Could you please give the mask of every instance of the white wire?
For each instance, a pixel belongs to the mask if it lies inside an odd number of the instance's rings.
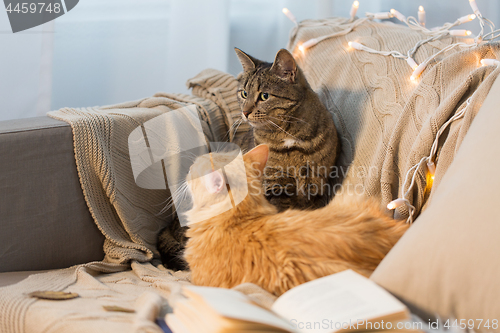
[[[400,58],[405,59],[408,57],[397,51],[381,51],[375,50],[366,46],[362,45],[362,50],[369,53],[378,54],[386,56],[391,56],[395,58]]]
[[[437,152],[437,146],[438,146],[440,137],[442,134],[451,123],[463,117],[466,111],[471,103],[471,96],[467,100],[465,107],[454,115],[447,121],[441,126],[437,133],[431,148],[429,155],[422,157],[420,161],[408,170],[405,176],[405,180],[403,184],[402,191],[406,189],[410,175],[413,172],[410,183],[407,190],[403,194],[402,198],[408,208],[409,212],[409,216],[407,222],[412,224],[413,220],[413,214],[416,210],[415,208],[408,199],[408,197],[415,184],[416,177],[420,168],[426,163],[430,162],[434,163]]]
[[[418,172],[424,163],[434,163],[437,153],[440,137],[449,125],[453,122],[463,117],[471,102],[471,97],[469,97],[464,108],[454,115],[440,127],[433,142],[429,155],[422,157],[420,161],[409,169],[406,174],[402,189],[403,195],[402,199],[408,209],[409,214],[407,222],[412,223],[414,214],[416,209],[407,198],[413,189]],[[405,22],[408,27],[413,30],[418,31],[429,37],[416,43],[414,47],[407,51],[407,55],[404,55],[398,51],[380,51],[361,45],[361,50],[370,53],[404,59],[412,58],[421,46],[427,43],[446,37],[450,35],[450,29],[463,23],[465,23],[459,19],[452,23],[446,23],[442,26],[429,30],[425,26],[421,25],[415,17],[409,16]],[[480,32],[472,44],[461,42],[448,45],[422,62],[426,65],[440,55],[456,47],[460,47],[469,48],[478,46],[482,41],[491,41],[500,37],[500,29],[495,30],[495,26],[493,22],[488,19],[483,17],[481,13],[477,12],[475,13],[480,25]],[[338,36],[345,35],[354,30],[354,28],[368,20],[373,20],[375,15],[367,12],[365,17],[352,22],[352,18],[347,19],[348,25],[346,29],[324,36],[315,38],[314,45],[324,40]],[[307,20],[301,22],[293,28],[290,34],[290,40],[289,47],[295,38],[300,27],[306,27],[328,25],[336,25],[339,23],[326,20],[317,21]],[[485,26],[488,25],[491,31],[488,33],[484,34]],[[406,188],[412,172],[411,181],[405,193]]]

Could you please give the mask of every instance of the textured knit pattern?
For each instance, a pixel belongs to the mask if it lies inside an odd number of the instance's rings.
[[[52,117],[69,122],[73,128],[76,163],[85,198],[96,223],[106,238],[104,262],[88,264],[32,277],[16,285],[0,289],[0,332],[58,332],[121,331],[120,320],[130,327],[132,320],[120,315],[108,321],[97,320],[103,315],[94,304],[78,312],[80,301],[100,303],[112,294],[111,300],[118,302],[122,298],[129,302],[143,290],[153,287],[170,290],[173,281],[187,280],[187,275],[175,276],[167,271],[161,271],[146,263],[158,255],[155,245],[157,232],[168,223],[167,213],[158,215],[161,205],[168,196],[167,191],[144,190],[134,184],[127,145],[128,134],[139,125],[156,116],[190,103],[197,105],[205,134],[210,141],[221,141],[240,114],[236,96],[237,82],[233,76],[208,69],[187,83],[197,97],[180,95],[158,94],[154,97],[104,108],[64,109],[50,113]],[[401,195],[401,188],[406,172],[424,156],[428,154],[437,131],[442,124],[464,106],[470,96],[472,102],[463,119],[455,122],[440,142],[434,189],[438,186],[499,71],[495,66],[479,67],[481,58],[497,58],[499,50],[498,44],[486,44],[474,49],[450,51],[429,64],[416,85],[410,82],[411,69],[404,60],[349,49],[346,42],[353,40],[381,51],[396,50],[404,53],[424,36],[400,25],[365,22],[345,36],[325,40],[307,50],[305,56],[295,53],[298,61],[313,89],[319,93],[322,100],[332,114],[341,140],[341,153],[337,163],[342,172],[351,165],[343,183],[345,191],[361,191],[371,196],[380,196],[384,204]],[[299,43],[345,29],[345,19],[331,19],[322,21],[307,21],[300,26],[290,43],[290,49],[294,51]],[[87,297],[55,304],[47,301],[35,301],[24,294],[34,290],[71,290],[72,286]],[[418,173],[415,189],[409,199],[420,212],[425,202],[426,175],[423,170]],[[419,63],[453,40],[445,39],[422,46],[414,59]],[[249,129],[242,124],[236,137]],[[403,206],[398,212],[399,216],[408,216]],[[128,268],[131,260],[133,271],[119,272]],[[37,325],[45,321],[54,325]],[[118,273],[103,275],[98,272]]]
[[[197,104],[203,128],[209,141],[216,141],[224,132],[222,118],[216,118],[217,106],[209,101],[194,97],[178,95],[157,94],[153,97],[134,102],[100,108],[76,109],[63,109],[49,113],[52,117],[69,122],[72,127],[74,137],[75,155],[80,180],[86,201],[97,225],[106,238],[104,246],[105,262],[125,263],[131,260],[145,262],[159,256],[156,249],[157,234],[169,221],[169,213],[159,214],[169,194],[165,191],[144,189],[136,185],[133,175],[129,156],[128,137],[133,130],[147,121],[164,113],[193,103]],[[171,128],[172,132],[183,129]]]
[[[485,44],[475,48],[463,50],[456,48],[431,62],[416,82],[410,80],[412,70],[404,60],[355,50],[348,46],[348,41],[355,41],[373,49],[383,51],[396,50],[404,54],[418,41],[427,38],[420,33],[403,26],[390,23],[364,22],[345,36],[327,39],[306,50],[304,56],[297,49],[298,45],[310,39],[334,33],[350,27],[345,19],[336,18],[319,21],[303,21],[289,44],[313,89],[320,94],[322,100],[332,114],[341,140],[341,152],[337,163],[340,175],[350,166],[340,194],[359,193],[379,197],[384,205],[403,194],[402,187],[405,176],[409,169],[429,153],[438,129],[455,113],[465,107],[467,98],[471,97],[471,103],[463,119],[453,123],[450,130],[441,137],[434,184],[432,191],[436,189],[451,162],[499,71],[496,66],[480,67],[479,61],[484,58],[496,58],[500,57],[498,44]],[[419,213],[426,202],[426,169],[421,168],[416,179],[416,184],[408,199]],[[448,38],[421,46],[414,57],[418,64],[456,40]],[[396,213],[396,217],[408,217],[406,206],[401,206]]]
[[[74,109],[66,108],[49,113],[50,116],[70,123],[73,133],[76,164],[85,199],[96,224],[106,238],[104,245],[105,258],[103,262],[91,263],[67,269],[34,276],[16,285],[0,289],[0,332],[41,332],[44,328],[66,333],[71,321],[53,326],[36,324],[46,312],[28,311],[40,307],[50,308],[46,303],[27,297],[26,293],[37,290],[68,290],[77,285],[80,293],[87,286],[89,290],[86,297],[93,298],[100,297],[93,290],[102,283],[97,276],[94,281],[92,276],[102,273],[116,272],[130,269],[130,262],[136,262],[135,271],[129,271],[130,278],[135,281],[140,281],[152,274],[160,276],[165,283],[182,280],[187,281],[186,272],[180,278],[169,272],[163,272],[153,267],[147,275],[141,273],[152,259],[160,257],[156,249],[157,232],[170,222],[171,210],[159,215],[169,195],[167,190],[150,190],[141,188],[135,184],[129,156],[128,137],[131,131],[152,118],[187,105],[196,105],[204,132],[208,141],[220,141],[227,131],[224,116],[217,105],[209,100],[185,95],[173,95],[160,93],[153,97],[117,105],[98,108]],[[47,315],[58,320],[71,312],[71,303],[64,302],[64,306]],[[139,289],[125,288],[130,294],[132,298],[140,296]],[[119,293],[112,293],[114,301],[119,301]],[[93,271],[93,275],[80,273],[88,270]],[[173,132],[181,129],[171,128]],[[143,288],[151,284],[142,284]],[[114,288],[101,286],[105,289]],[[89,327],[83,326],[83,331]],[[84,311],[80,315],[85,316]]]
[[[242,137],[250,129],[250,125],[244,122],[236,128],[233,127],[236,121],[241,119],[241,109],[238,102],[236,93],[239,84],[233,76],[213,69],[208,69],[203,71],[187,82],[188,87],[192,89],[192,93],[197,96],[211,100],[217,104],[221,109],[225,116],[227,129],[233,129],[224,136],[224,139],[233,142]]]

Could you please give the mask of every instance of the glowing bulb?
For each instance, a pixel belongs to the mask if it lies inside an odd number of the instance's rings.
[[[427,64],[424,62],[419,65],[419,66],[415,68],[410,78],[411,81],[415,82],[416,80],[424,70],[425,69]]]
[[[418,16],[418,20],[421,25],[424,26],[425,26],[426,20],[426,14],[423,6],[419,6]]]
[[[358,1],[354,1],[351,8],[350,15],[351,18],[354,18],[356,14],[359,7],[359,3]]]
[[[453,36],[469,36],[473,33],[471,31],[462,29],[452,29],[454,30],[449,30],[450,35]]]
[[[388,19],[393,17],[393,13],[392,15],[391,12],[380,12],[382,13],[377,13],[373,14],[373,18],[376,19]]]
[[[414,70],[418,67],[418,65],[411,57],[407,57],[409,58],[406,58],[406,60],[410,67]]]
[[[387,209],[392,210],[393,210],[405,204],[405,199],[399,198],[392,201],[387,205]]]
[[[298,49],[304,54],[305,53],[305,49],[303,45],[299,45]]]
[[[291,21],[296,25],[298,25],[297,21],[295,17],[287,8],[283,8],[282,12],[287,16],[290,20]]]
[[[436,167],[433,161],[429,161],[428,163],[427,161],[427,168],[429,172],[432,176],[433,179],[436,169]]]
[[[406,17],[398,11],[394,9],[392,9],[391,8],[390,13],[399,20],[403,22],[406,22]]]
[[[500,61],[495,59],[482,59],[480,62],[482,67],[487,66],[498,66],[500,63]]]
[[[363,50],[363,45],[359,43],[351,41],[349,43],[348,41],[348,46],[355,49],[359,50]]]
[[[310,39],[301,45],[305,49],[307,49],[315,45],[319,42],[319,40],[315,38],[311,38],[313,39]]]
[[[477,5],[476,1],[474,0],[469,0],[469,3],[474,13],[478,16],[481,14]]]
[[[476,15],[474,14],[469,14],[471,15],[467,15],[459,18],[458,20],[460,24],[463,24],[471,21],[475,19],[476,17]]]

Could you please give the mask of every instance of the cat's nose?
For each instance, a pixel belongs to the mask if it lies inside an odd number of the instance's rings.
[[[248,118],[248,116],[253,112],[250,110],[248,111],[243,111],[243,115],[247,118]]]

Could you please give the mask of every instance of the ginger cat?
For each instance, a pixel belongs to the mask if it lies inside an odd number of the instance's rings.
[[[211,153],[197,158],[187,178],[194,205],[187,215],[189,221],[203,221],[190,224],[187,234],[188,240],[185,252],[185,258],[192,272],[192,282],[198,285],[230,288],[242,283],[251,282],[278,296],[299,284],[348,269],[352,269],[368,277],[407,229],[409,225],[386,216],[375,202],[367,199],[342,201],[335,199],[328,205],[320,209],[309,211],[291,209],[278,213],[278,209],[266,200],[262,187],[262,175],[269,152],[267,145],[260,145],[244,155],[245,169],[228,163],[229,157],[222,153]],[[225,211],[229,193],[237,191],[246,179],[248,184],[248,196],[234,208]],[[239,179],[241,183],[226,190],[226,180],[229,173],[232,179]]]

